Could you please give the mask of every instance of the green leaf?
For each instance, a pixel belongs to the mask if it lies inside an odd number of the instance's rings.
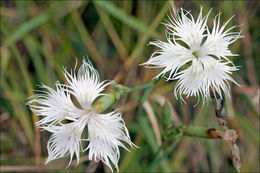
[[[167,128],[173,124],[171,117],[171,113],[170,108],[167,101],[166,100],[162,108],[162,119],[161,117],[162,124],[165,130],[166,127]]]
[[[6,40],[6,44],[9,45],[13,43],[22,38],[31,31],[36,28],[40,25],[44,23],[48,20],[50,16],[49,13],[43,13],[30,20],[29,21],[24,23],[20,25],[14,33]]]
[[[44,64],[41,57],[39,53],[39,51],[37,51],[36,45],[35,42],[37,41],[32,38],[34,37],[26,37],[25,40],[25,44],[30,55],[34,65],[34,67],[36,71],[38,77],[41,82],[46,83],[47,80],[46,79],[45,74],[46,76],[46,71],[44,65]]]
[[[156,31],[151,30],[151,28],[150,27],[146,25],[142,22],[134,17],[128,15],[122,10],[117,7],[110,1],[93,1],[96,5],[100,6],[105,9],[108,13],[116,18],[122,22],[135,29],[143,33],[148,33],[152,35],[153,37],[157,37],[157,39],[160,35],[161,34],[154,32]]]
[[[63,9],[62,12],[64,12],[65,13],[61,15],[66,15],[64,14],[70,11],[66,8],[71,6],[71,3],[69,2],[62,3],[62,6],[60,3],[56,3],[54,2],[52,6],[46,11],[35,17],[30,20],[23,23],[17,28],[15,32],[10,35],[5,41],[5,44],[9,45],[16,42],[16,41],[21,39],[27,34],[41,25],[47,22],[52,16],[57,15],[57,11],[61,11],[61,9]],[[79,7],[77,6],[73,7],[75,8]]]

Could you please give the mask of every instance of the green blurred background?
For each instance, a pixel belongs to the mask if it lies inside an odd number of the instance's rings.
[[[25,105],[28,97],[32,95],[41,82],[53,88],[56,80],[65,82],[62,70],[63,65],[69,69],[74,67],[76,61],[88,56],[98,70],[102,79],[115,79],[118,83],[131,87],[148,83],[161,69],[147,69],[138,65],[148,60],[156,48],[147,44],[157,39],[165,40],[165,27],[159,22],[164,22],[171,7],[175,8],[182,7],[188,10],[192,10],[192,14],[197,18],[201,4],[205,15],[212,8],[208,23],[210,27],[216,14],[222,12],[221,18],[222,22],[235,15],[228,26],[241,25],[236,30],[243,29],[244,38],[237,41],[229,47],[233,53],[238,53],[239,57],[231,57],[235,65],[240,66],[238,71],[231,76],[242,86],[238,87],[232,84],[232,100],[226,103],[228,114],[229,127],[235,129],[239,135],[237,143],[241,153],[242,172],[259,172],[259,10],[259,1],[136,1],[31,1],[1,1],[0,13],[1,17],[1,102],[1,171],[20,171],[24,172],[41,170],[42,171],[59,171],[106,172],[111,170],[98,163],[88,161],[87,152],[81,154],[81,163],[76,167],[72,166],[66,169],[68,158],[60,159],[52,162],[45,166],[43,165],[47,156],[46,144],[50,135],[44,131],[39,131],[34,125],[38,118],[31,113]],[[121,110],[132,139],[140,148],[132,149],[130,153],[122,149],[119,164],[120,172],[149,171],[178,172],[205,172],[214,171],[235,172],[230,151],[222,140],[212,140],[187,137],[181,137],[177,139],[165,139],[163,120],[163,107],[165,100],[169,100],[171,109],[174,114],[172,124],[198,125],[219,128],[214,113],[214,107],[213,102],[203,106],[192,107],[196,104],[196,99],[190,98],[186,100],[187,104],[182,104],[174,98],[173,90],[175,82],[160,81],[150,94],[144,105],[140,104],[141,91],[131,94],[119,101],[116,107]],[[164,140],[168,144],[160,150],[162,157],[158,157],[159,147]]]

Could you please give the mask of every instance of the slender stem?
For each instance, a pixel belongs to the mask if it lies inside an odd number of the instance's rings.
[[[126,94],[134,91],[141,90],[153,87],[154,85],[154,83],[152,82],[147,84],[146,84],[131,88],[118,84],[114,84],[113,87],[117,92],[121,93],[121,95],[125,95]]]
[[[144,99],[140,99],[141,104],[143,100],[146,99],[147,95],[148,95],[155,84],[158,83],[159,79],[150,83],[132,88],[129,88],[122,85],[116,84],[112,86],[118,91],[113,91],[101,97],[97,100],[94,102],[93,107],[96,111],[98,113],[104,112],[107,109],[112,105],[117,102],[117,101],[120,97],[121,96],[125,95],[130,92],[134,92],[133,91],[145,89],[145,93],[143,95]],[[183,135],[197,137],[212,139],[216,139],[221,138],[221,132],[213,128],[210,128],[198,126],[181,126],[170,130],[173,132],[168,134],[173,134],[174,132],[176,137],[176,132],[181,134]],[[223,111],[224,107],[224,101],[219,96],[217,101],[217,98],[216,101],[216,116],[221,119],[225,120],[225,111]],[[226,125],[226,123],[223,124]]]
[[[167,142],[165,141],[170,141],[169,138],[169,136],[164,140],[162,144],[159,148],[155,155],[152,163],[149,168],[149,171],[152,172],[156,167],[161,160],[171,154],[174,147],[178,144],[180,139],[179,137],[184,135],[187,136],[203,138],[210,139],[216,139],[221,138],[221,132],[213,128],[209,128],[200,126],[179,126],[175,128],[174,128],[170,134],[173,138],[170,140],[174,142],[169,146],[166,148],[165,149]]]
[[[211,139],[215,139],[222,138],[222,132],[214,128],[210,128],[201,126],[185,126],[182,125],[169,129],[165,136],[166,138],[167,139],[178,136],[186,136],[195,137]]]
[[[216,92],[215,94],[213,90],[211,90],[211,97],[215,99],[215,113],[218,120],[219,124],[222,128],[223,130],[227,130],[227,118],[225,106],[225,99],[224,97],[220,97]]]
[[[204,127],[200,126],[186,126],[181,129],[184,135],[188,136],[204,138],[212,139],[216,139],[221,138],[221,132],[213,128]]]
[[[160,163],[163,159],[171,154],[173,150],[180,141],[180,136],[176,136],[173,141],[169,146],[165,145],[167,144],[166,141],[163,142],[154,156],[154,158],[152,162],[149,167],[149,171],[147,172],[154,172],[154,171],[158,165],[158,163]]]
[[[215,99],[215,108],[216,116],[220,125],[224,131],[222,134],[222,138],[226,141],[232,153],[233,159],[233,164],[237,171],[240,172],[241,164],[240,157],[240,153],[239,149],[235,143],[238,137],[238,136],[235,130],[233,129],[228,129],[227,124],[227,116],[225,106],[225,101],[224,97],[220,97],[219,95],[215,93],[211,90],[211,97]]]
[[[120,97],[125,95],[128,93],[138,90],[147,89],[151,89],[157,84],[160,79],[160,78],[158,79],[153,81],[153,82],[139,86],[132,88],[127,87],[119,84],[114,84],[113,87],[116,91],[113,91],[101,97],[92,104],[94,105],[92,105],[96,112],[99,113],[103,112],[107,109],[112,105],[117,102],[117,101]]]
[[[154,87],[154,83],[152,82],[147,84],[146,84],[131,88],[130,88],[128,92],[132,92],[138,90],[140,90],[152,87],[153,85]]]

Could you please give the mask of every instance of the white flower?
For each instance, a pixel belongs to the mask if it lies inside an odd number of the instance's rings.
[[[228,56],[236,56],[229,49],[229,45],[241,37],[240,32],[230,32],[230,30],[238,26],[234,26],[226,30],[225,28],[230,19],[220,27],[220,14],[217,15],[213,23],[213,28],[211,32],[206,24],[210,11],[206,16],[202,17],[202,6],[197,20],[196,21],[190,13],[181,8],[165,25],[167,28],[167,43],[159,40],[150,43],[160,48],[159,50],[153,53],[150,59],[146,62],[142,64],[149,68],[164,68],[163,71],[156,76],[157,78],[161,76],[166,77],[166,73],[169,72],[167,80],[177,80],[177,84],[174,91],[176,98],[179,94],[183,101],[181,94],[185,94],[187,97],[192,96],[202,96],[203,100],[204,101],[210,98],[210,89],[221,97],[223,92],[226,96],[230,97],[229,91],[230,87],[228,81],[236,83],[230,76],[232,72],[238,70],[228,58]]]
[[[96,113],[92,106],[94,100],[101,96],[104,88],[114,82],[110,81],[106,81],[100,82],[98,73],[89,62],[83,61],[83,65],[79,69],[77,74],[75,74],[75,69],[70,73],[65,70],[64,74],[68,83],[64,84],[56,83],[56,90],[53,89],[44,85],[41,86],[47,91],[42,91],[38,94],[33,96],[31,101],[27,102],[33,112],[42,117],[44,117],[36,123],[43,129],[53,133],[47,144],[48,156],[46,163],[53,160],[70,155],[70,159],[69,166],[75,154],[79,164],[80,151],[84,151],[89,150],[89,160],[95,159],[95,161],[101,160],[113,171],[110,161],[111,161],[118,171],[118,162],[120,155],[119,146],[128,150],[124,144],[125,143],[129,144],[131,147],[135,146],[131,141],[128,131],[122,118],[120,112],[116,111],[104,114],[100,114]],[[83,131],[87,125],[88,129],[88,139],[83,139],[81,138]],[[86,149],[82,149],[82,141],[88,141],[88,145]],[[73,100],[74,97],[77,101]],[[76,101],[78,105],[75,104]]]
[[[121,117],[121,113],[117,112],[110,112],[112,113],[104,114],[97,114],[90,119],[88,125],[89,139],[89,146],[85,150],[89,149],[89,156],[90,158],[94,158],[96,160],[101,159],[105,164],[109,166],[112,171],[112,169],[110,166],[109,161],[110,159],[115,166],[118,171],[117,161],[118,162],[120,155],[119,149],[118,146],[120,146],[128,150],[121,141],[124,141],[131,145],[131,143],[128,132],[126,128],[122,118]],[[126,132],[124,133],[120,132],[122,131]]]
[[[78,162],[79,164],[79,156],[81,144],[81,135],[83,131],[86,124],[86,121],[77,121],[66,124],[62,124],[58,126],[48,126],[44,128],[46,130],[53,133],[48,142],[47,147],[48,153],[49,155],[46,161],[46,164],[50,161],[66,156],[66,154],[70,154],[70,161],[68,165],[69,166],[72,160],[74,154],[75,154]]]

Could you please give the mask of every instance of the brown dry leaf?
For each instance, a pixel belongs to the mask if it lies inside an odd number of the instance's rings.
[[[236,139],[237,141],[238,136],[235,130],[231,129],[226,129],[228,130],[224,131],[222,138],[227,142],[229,147],[231,150],[233,158],[233,162],[234,166],[237,170],[239,173],[240,171],[241,165],[240,158],[240,154],[238,146],[235,143]]]
[[[150,122],[154,131],[156,138],[156,140],[159,147],[162,143],[162,141],[159,127],[158,122],[156,118],[155,114],[150,103],[147,101],[146,100],[143,104],[143,106],[145,110],[146,111]]]
[[[238,146],[234,143],[233,142],[232,149],[233,163],[238,172],[240,172],[241,164],[240,158],[240,154]]]
[[[238,136],[235,130],[231,129],[226,129],[228,130],[224,131],[224,133],[222,137],[225,141],[229,142],[233,142],[233,144],[236,140]]]

